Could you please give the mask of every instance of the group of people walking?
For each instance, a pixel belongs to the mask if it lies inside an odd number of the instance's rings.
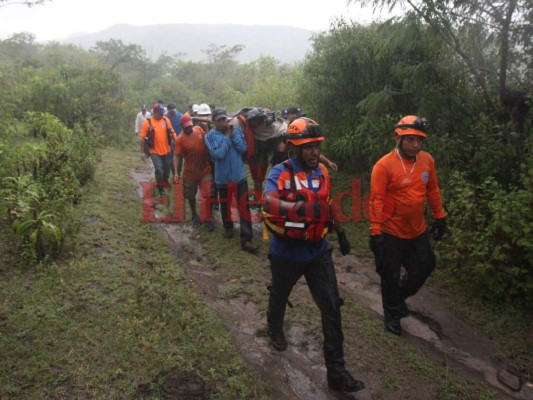
[[[341,313],[342,299],[339,292],[332,255],[333,248],[327,238],[329,233],[335,233],[342,255],[350,254],[351,248],[346,232],[331,209],[332,186],[328,168],[337,171],[337,165],[323,155],[320,148],[325,136],[320,124],[307,117],[297,106],[282,110],[280,119],[269,109],[254,107],[242,109],[231,117],[223,108],[209,108],[209,114],[198,116],[192,108],[179,118],[179,127],[173,124],[161,104],[155,103],[151,114],[136,131],[140,134],[142,158],[146,149],[153,163],[160,196],[168,186],[172,162],[174,179],[184,179],[184,196],[189,202],[193,223],[202,224],[210,231],[214,229],[210,204],[220,204],[224,238],[233,238],[232,198],[239,212],[241,249],[256,254],[258,249],[252,240],[252,227],[249,204],[253,203],[261,206],[263,222],[269,233],[269,255],[271,275],[267,315],[268,333],[271,345],[278,351],[285,351],[288,346],[283,327],[285,312],[293,286],[303,275],[320,313],[324,338],[323,347],[329,388],[343,392],[357,392],[366,386],[350,374],[345,367]],[[422,150],[428,129],[427,120],[414,115],[407,115],[392,128],[396,147],[377,162],[372,169],[369,207],[370,229],[370,245],[380,278],[385,331],[397,335],[402,335],[401,319],[407,316],[409,311],[405,300],[419,290],[436,266],[436,260],[430,241],[430,234],[436,241],[442,237],[446,227],[445,218],[434,161],[430,154]],[[254,185],[253,196],[249,195],[244,159],[248,164]],[[197,215],[195,197],[199,187],[201,194],[201,214]],[[433,222],[429,230],[425,217],[426,203],[431,211]],[[145,145],[151,131],[154,143]],[[269,171],[269,155],[272,155],[272,166]]]

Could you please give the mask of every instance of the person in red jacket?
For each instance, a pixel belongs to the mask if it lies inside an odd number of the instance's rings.
[[[426,119],[411,114],[401,119],[395,127],[394,134],[397,147],[379,160],[372,169],[369,208],[370,228],[370,247],[375,256],[376,269],[381,278],[381,290],[384,313],[385,331],[401,336],[400,319],[406,317],[408,313],[405,299],[417,293],[436,266],[436,258],[431,246],[428,233],[436,240],[440,240],[445,230],[445,218],[434,160],[429,153],[422,151],[428,125]],[[425,217],[426,202],[432,211],[433,223],[429,233]],[[401,272],[402,265],[405,271],[402,277]]]
[[[140,144],[141,158],[144,160],[146,156],[145,149],[145,144],[148,143],[150,157],[154,166],[158,191],[161,197],[164,193],[164,188],[170,186],[168,181],[172,165],[172,160],[171,145],[175,132],[169,119],[164,116],[165,110],[162,104],[157,103],[153,105],[152,116],[146,119],[142,125],[140,135]]]

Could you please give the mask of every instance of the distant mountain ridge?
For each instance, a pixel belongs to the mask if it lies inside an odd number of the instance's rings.
[[[138,44],[146,51],[146,55],[153,60],[157,59],[163,52],[170,56],[180,54],[182,59],[186,61],[202,61],[207,62],[207,55],[201,51],[207,50],[210,44],[231,47],[237,45],[244,45],[243,49],[235,59],[240,62],[246,63],[257,59],[261,56],[271,56],[283,63],[291,64],[304,59],[307,52],[312,50],[311,39],[316,32],[300,28],[284,26],[260,26],[217,24],[181,24],[172,24],[141,26],[135,26],[124,24],[114,25],[102,31],[88,34],[79,34],[63,40],[62,42],[75,44],[87,49],[94,46],[98,41],[106,41],[111,39],[120,40],[128,44]]]

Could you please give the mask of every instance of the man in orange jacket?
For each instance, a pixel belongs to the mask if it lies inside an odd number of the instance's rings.
[[[144,160],[146,156],[145,149],[145,145],[148,141],[148,152],[154,166],[158,192],[161,197],[164,193],[164,188],[170,186],[168,181],[172,165],[172,158],[171,147],[172,137],[176,134],[169,119],[164,117],[165,111],[163,104],[157,103],[153,105],[152,116],[146,119],[143,123],[140,134],[140,144],[141,158]]]
[[[394,135],[397,147],[378,161],[373,168],[371,176],[371,190],[369,206],[370,228],[370,247],[375,257],[376,269],[381,278],[381,290],[384,313],[385,331],[401,336],[400,319],[407,316],[408,312],[405,299],[417,293],[436,266],[436,258],[430,243],[425,215],[425,204],[429,203],[434,221],[429,232],[435,240],[440,240],[445,230],[445,216],[434,161],[430,154],[422,150],[428,124],[426,120],[413,115],[407,115],[395,126]],[[401,278],[401,266],[406,272]]]

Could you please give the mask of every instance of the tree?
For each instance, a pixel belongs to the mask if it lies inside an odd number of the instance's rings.
[[[98,53],[102,58],[105,64],[110,65],[111,69],[112,70],[120,66],[127,66],[133,64],[143,63],[146,62],[146,57],[144,49],[140,45],[134,44],[125,44],[120,40],[111,39],[107,41],[98,41],[91,51]]]
[[[533,2],[526,0],[352,0],[347,3],[357,3],[363,6],[373,5],[375,9],[402,7],[407,6],[438,33],[446,43],[459,57],[466,66],[486,105],[501,122],[511,122],[513,130],[524,133],[524,126],[531,104],[527,100],[532,88],[531,69],[533,62],[533,44],[531,40],[533,12]]]

